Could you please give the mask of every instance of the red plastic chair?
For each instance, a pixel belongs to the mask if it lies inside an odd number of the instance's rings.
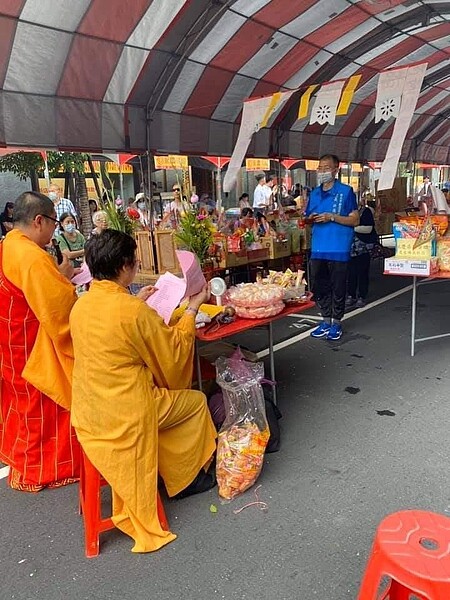
[[[379,525],[357,600],[409,600],[412,594],[423,600],[450,600],[450,519],[441,515],[422,511],[409,510],[392,514],[384,519]],[[379,598],[378,593],[382,577],[388,575],[392,581]]]
[[[81,457],[79,493],[79,512],[83,515],[85,532],[85,554],[87,558],[96,557],[99,553],[99,539],[100,533],[113,529],[114,525],[110,517],[102,517],[101,502],[101,486],[108,484],[89,460],[85,453],[82,450]],[[162,529],[168,531],[169,527],[162,501],[158,491],[157,496],[157,508],[158,516]]]

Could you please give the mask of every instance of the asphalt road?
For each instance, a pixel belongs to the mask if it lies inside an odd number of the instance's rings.
[[[166,501],[167,517],[178,539],[156,554],[132,555],[130,539],[116,531],[103,534],[99,558],[84,559],[82,520],[77,513],[77,485],[33,495],[9,491],[4,480],[0,480],[0,599],[32,600],[86,599],[117,600],[258,600],[341,600],[355,598],[377,524],[387,513],[411,507],[450,514],[448,423],[450,419],[448,396],[450,373],[448,357],[450,338],[418,344],[416,358],[409,357],[410,291],[346,319],[344,336],[337,344],[307,337],[276,352],[279,403],[282,413],[282,450],[267,457],[260,481],[259,498],[269,505],[265,512],[252,505],[236,515],[233,511],[254,500],[254,489],[230,503],[221,503],[215,490],[180,501]],[[420,288],[418,335],[430,335],[449,330],[450,282]],[[286,319],[276,327],[277,342],[298,334],[294,319]],[[383,278],[375,298],[411,283],[407,280]],[[264,333],[246,342],[257,351],[264,347]],[[211,503],[217,507],[217,514],[210,511]]]

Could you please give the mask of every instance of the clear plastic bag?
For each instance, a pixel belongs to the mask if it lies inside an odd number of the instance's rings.
[[[223,392],[226,418],[219,432],[218,440],[216,471],[220,497],[230,500],[251,487],[256,481],[262,469],[265,449],[270,436],[269,426],[266,417],[264,395],[260,380],[264,378],[264,367],[262,363],[252,363],[245,361],[239,349],[229,358],[221,357],[216,360],[217,381]]]

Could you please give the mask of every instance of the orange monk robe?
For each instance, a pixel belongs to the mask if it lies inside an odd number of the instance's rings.
[[[70,426],[70,417],[66,409],[70,408],[73,352],[69,328],[69,314],[76,300],[75,288],[58,270],[52,258],[42,249],[19,230],[13,229],[2,243],[1,256],[2,286],[0,291],[2,331],[0,343],[2,354],[1,390],[2,394],[0,410],[4,423],[0,428],[0,457],[15,470],[10,480],[13,487],[34,491],[62,480],[79,476],[79,448],[73,431]]]
[[[80,298],[71,313],[70,322],[75,354],[73,382],[72,421],[83,449],[91,461],[111,486],[113,495],[113,523],[135,540],[133,552],[146,552],[156,550],[174,539],[175,535],[160,528],[156,505],[158,472],[162,477],[171,497],[189,485],[211,458],[215,449],[216,432],[208,410],[205,397],[201,392],[189,389],[192,373],[195,332],[194,316],[188,313],[173,327],[166,326],[161,318],[141,300],[132,296],[122,287],[111,281],[94,281],[88,293]]]
[[[73,365],[73,351],[68,320],[71,310],[77,299],[75,288],[58,270],[52,257],[18,230],[14,229],[8,234],[3,243],[4,260],[3,268],[6,278],[23,292],[31,309],[38,319],[40,324],[36,340],[22,375],[26,380],[61,406],[69,410],[71,397],[71,377]]]

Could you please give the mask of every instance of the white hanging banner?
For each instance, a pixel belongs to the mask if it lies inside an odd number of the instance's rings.
[[[420,92],[422,84],[427,68],[427,62],[408,68],[404,82],[399,111],[395,123],[393,132],[386,155],[381,170],[378,186],[378,190],[392,189],[393,186],[402,149],[414,112]]]
[[[334,126],[337,107],[339,103],[343,86],[347,82],[344,80],[324,84],[322,86],[317,94],[314,105],[312,109],[309,123],[312,124],[316,122],[322,125],[327,122]]]
[[[248,100],[244,102],[240,129],[236,143],[223,182],[223,188],[224,192],[228,192],[232,190],[236,183],[238,173],[241,167],[253,135],[262,126],[266,126],[278,113],[295,90],[286,92],[276,93],[271,96]]]
[[[375,124],[382,120],[386,120],[392,117],[397,118],[400,110],[400,105],[406,77],[408,71],[408,67],[405,68],[392,70],[381,73],[378,80],[377,93],[375,108]]]

